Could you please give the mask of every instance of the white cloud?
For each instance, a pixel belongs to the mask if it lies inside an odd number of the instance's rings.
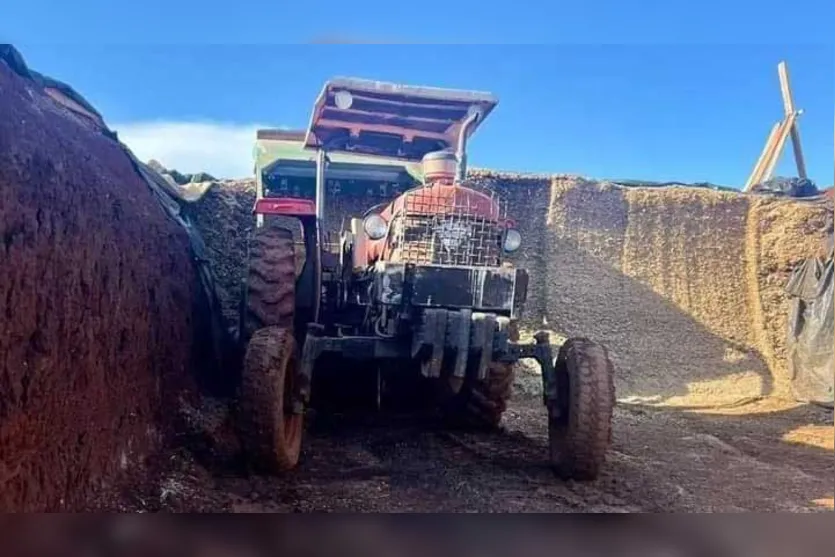
[[[253,151],[257,129],[271,127],[267,125],[251,124],[237,124],[202,122],[150,121],[115,124],[110,127],[117,132],[120,139],[142,162],[155,159],[167,167],[186,173],[205,171],[219,178],[234,178],[250,176],[253,172]]]

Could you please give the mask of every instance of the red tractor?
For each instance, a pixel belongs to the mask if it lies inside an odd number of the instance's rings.
[[[585,338],[568,339],[555,357],[547,332],[536,333],[534,343],[520,343],[517,326],[527,294],[528,273],[504,261],[523,241],[496,194],[466,182],[466,140],[498,103],[490,94],[408,86],[353,79],[336,79],[328,82],[315,104],[304,147],[317,151],[315,190],[287,196],[259,195],[254,209],[259,221],[251,238],[239,333],[244,355],[240,399],[241,438],[253,464],[274,471],[291,469],[299,459],[305,412],[320,392],[347,392],[360,386],[374,398],[424,403],[449,422],[497,428],[511,396],[515,361],[530,357],[541,365],[552,463],[561,476],[588,480],[597,477],[610,441],[614,395],[613,368],[605,348]],[[323,225],[328,154],[337,152],[376,156],[422,163],[424,183],[350,221],[337,244],[326,245]],[[298,272],[296,246],[304,245],[303,264]],[[297,238],[286,217],[297,219]],[[372,381],[359,380],[363,373],[373,375]]]

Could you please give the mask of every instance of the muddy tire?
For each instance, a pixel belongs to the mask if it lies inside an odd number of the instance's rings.
[[[292,329],[277,327],[267,327],[255,331],[247,345],[242,368],[241,387],[239,397],[238,435],[248,460],[254,469],[266,472],[281,472],[295,467],[299,458],[303,429],[303,414],[292,414],[290,399],[299,362],[298,353]]]
[[[615,401],[614,369],[605,347],[587,339],[574,338],[568,340],[560,349],[556,364],[557,379],[560,396],[560,416],[549,418],[549,442],[551,463],[558,475],[566,479],[593,480],[598,476],[612,439],[612,418]]]
[[[248,265],[243,290],[239,328],[241,345],[245,345],[255,332],[261,328],[274,326],[292,328],[294,319],[296,268],[294,244],[292,232],[282,227],[265,227],[255,229],[249,241],[248,252]]]

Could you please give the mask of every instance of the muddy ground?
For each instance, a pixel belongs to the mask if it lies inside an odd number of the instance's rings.
[[[545,416],[536,394],[519,394],[506,415],[504,430],[496,434],[438,430],[410,417],[372,415],[344,417],[311,416],[300,467],[280,477],[249,476],[234,460],[222,458],[223,449],[208,450],[191,440],[153,464],[145,480],[128,487],[118,496],[98,501],[94,510],[194,512],[200,511],[265,512],[665,512],[756,511],[779,512],[832,511],[833,499],[833,431],[831,410],[767,401],[707,412],[622,404],[617,408],[613,446],[603,477],[589,484],[558,480],[548,467]]]

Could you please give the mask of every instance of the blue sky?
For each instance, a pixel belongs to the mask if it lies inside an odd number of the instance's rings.
[[[209,0],[199,10],[151,0],[132,6],[87,0],[80,3],[17,2],[1,10],[0,35],[17,44],[32,67],[70,83],[89,99],[140,156],[154,156],[185,171],[204,169],[222,174],[242,174],[248,169],[253,130],[259,126],[305,127],[313,100],[328,77],[343,75],[427,85],[488,90],[499,96],[500,104],[471,142],[471,164],[518,171],[579,173],[595,177],[703,181],[739,186],[749,174],[772,124],[783,115],[775,65],[782,59],[789,63],[796,104],[805,110],[800,126],[810,176],[823,186],[833,182],[833,121],[835,114],[835,52],[823,22],[834,20],[833,9],[820,4],[815,18],[795,4],[798,21],[787,40],[807,43],[743,45],[784,23],[779,11],[770,11],[770,0],[736,10],[731,3],[700,2],[701,15],[676,9],[677,2],[636,4],[591,2],[583,9],[558,2],[522,4],[511,14],[500,14],[452,3],[441,9],[426,1],[419,13],[405,14],[388,1],[375,18],[362,17],[344,1],[333,12],[316,2],[316,16],[301,4],[242,2],[218,14]],[[261,44],[255,42],[313,42],[322,40],[429,42],[561,41],[557,44],[440,44],[366,45]],[[778,173],[794,174],[789,147]]]

